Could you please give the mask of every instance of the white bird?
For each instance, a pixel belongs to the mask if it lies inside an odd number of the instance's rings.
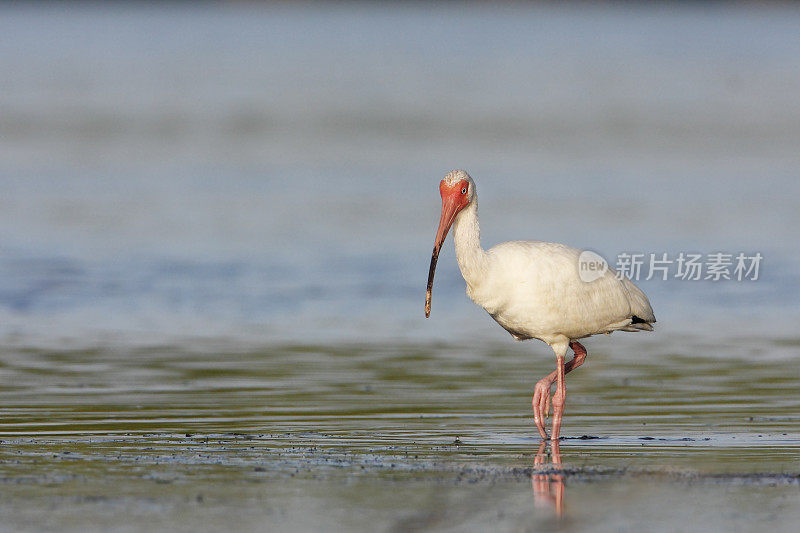
[[[425,313],[429,318],[433,280],[439,252],[449,230],[453,226],[457,262],[466,284],[467,295],[485,310],[517,340],[538,339],[550,345],[557,358],[557,369],[536,383],[532,402],[535,423],[542,438],[547,439],[544,422],[550,407],[550,388],[556,382],[556,391],[552,397],[553,415],[551,441],[558,441],[566,396],[565,374],[581,365],[587,356],[586,350],[577,340],[593,335],[618,331],[651,331],[656,318],[646,295],[627,278],[618,278],[610,267],[590,281],[584,281],[579,274],[579,259],[583,251],[566,245],[536,241],[518,241],[506,242],[485,250],[481,246],[477,211],[478,205],[475,183],[464,170],[455,170],[448,173],[440,183],[442,211],[432,255],[427,286]],[[568,347],[574,351],[574,358],[568,362],[564,362]]]

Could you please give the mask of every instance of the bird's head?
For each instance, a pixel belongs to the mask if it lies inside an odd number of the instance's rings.
[[[444,203],[445,197],[459,197],[463,201],[466,199],[464,206],[468,205],[474,196],[475,189],[475,185],[473,180],[465,170],[454,170],[447,173],[440,183],[440,193]]]
[[[458,213],[471,203],[475,196],[475,184],[471,177],[463,170],[455,170],[448,173],[441,181],[439,187],[442,203],[441,215],[431,259],[426,297],[425,314],[427,318],[430,314],[432,287],[436,265],[441,247]]]

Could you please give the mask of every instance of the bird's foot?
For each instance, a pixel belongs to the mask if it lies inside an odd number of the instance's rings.
[[[564,409],[566,395],[565,391],[557,388],[556,392],[552,398],[553,414],[551,433],[551,444],[555,444],[559,441],[560,431]]]
[[[549,376],[538,381],[535,387],[534,394],[532,401],[532,406],[534,414],[534,420],[538,431],[543,440],[549,439],[545,427],[545,422],[549,412],[551,404],[550,397],[550,390],[554,380]]]

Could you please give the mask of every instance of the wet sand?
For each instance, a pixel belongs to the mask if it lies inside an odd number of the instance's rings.
[[[375,449],[373,453],[351,453],[343,447],[327,448],[324,435],[290,436],[214,434],[185,436],[154,434],[85,439],[13,439],[3,441],[3,490],[4,527],[9,530],[132,531],[159,529],[189,531],[234,528],[241,530],[331,530],[338,531],[485,530],[487,526],[516,531],[565,530],[754,530],[767,526],[776,531],[792,531],[800,514],[800,472],[746,472],[713,472],[671,467],[654,468],[578,466],[593,455],[591,448],[575,446],[567,439],[561,444],[563,465],[533,465],[533,454],[519,453],[509,466],[494,465],[490,454],[480,457],[447,443],[432,450],[425,446],[393,446],[391,450]],[[696,450],[700,456],[713,456],[721,451],[710,446]],[[436,453],[438,460],[420,459],[418,452]]]

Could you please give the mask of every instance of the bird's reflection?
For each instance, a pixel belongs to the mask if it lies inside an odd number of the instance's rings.
[[[534,464],[532,476],[532,485],[535,504],[542,507],[553,507],[558,518],[562,516],[564,509],[563,504],[565,489],[564,475],[561,471],[561,460],[558,440],[552,442],[550,453],[552,461],[548,464],[547,441],[542,440],[534,459]]]

